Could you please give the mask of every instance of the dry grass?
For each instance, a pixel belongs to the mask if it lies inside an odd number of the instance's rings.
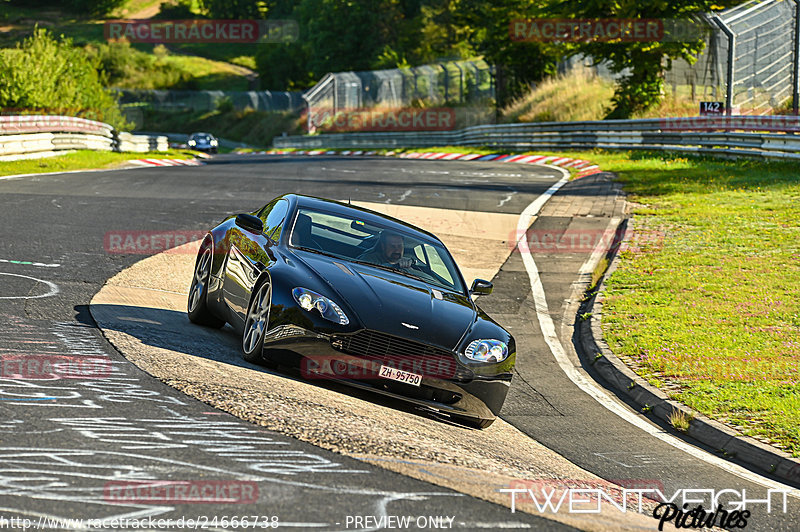
[[[600,281],[604,275],[609,265],[609,260],[604,256],[598,263],[595,267],[592,273],[591,282],[589,290],[590,291],[594,290],[598,285]]]
[[[684,433],[687,433],[691,422],[694,418],[692,415],[688,414],[681,410],[674,409],[669,416],[669,421],[672,426],[677,430]]]
[[[512,103],[502,110],[502,122],[533,122],[602,120],[611,103],[611,99],[614,93],[614,84],[595,76],[587,69],[575,69],[569,73],[539,83],[535,89]]]
[[[644,112],[635,114],[632,118],[650,118],[673,117],[696,116],[699,114],[699,101],[693,101],[690,99],[684,99],[668,93],[657,106],[651,108]]]
[[[540,83],[532,90],[503,109],[501,121],[506,123],[521,122],[575,121],[603,120],[606,114],[611,107],[615,86],[613,82],[597,77],[589,68],[577,68],[566,74],[552,78]],[[697,116],[699,112],[699,101],[704,98],[691,99],[689,92],[680,86],[675,94],[668,85],[662,102],[647,111],[635,114],[632,118],[657,118],[671,116]]]

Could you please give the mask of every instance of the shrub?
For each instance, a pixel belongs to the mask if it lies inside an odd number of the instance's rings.
[[[124,4],[126,0],[10,0],[10,4],[28,8],[51,7],[65,7],[71,11],[82,14],[86,14],[95,16],[104,15]]]
[[[152,18],[170,20],[175,20],[196,19],[201,18],[198,14],[193,11],[193,4],[192,0],[177,0],[170,2],[165,2],[161,4],[159,12]]]
[[[189,84],[192,78],[192,72],[178,67],[169,62],[169,50],[162,45],[154,47],[153,54],[149,54],[134,48],[128,42],[123,40],[87,46],[86,50],[89,55],[96,59],[100,68],[107,78],[109,85],[120,88],[157,89],[177,88],[186,89],[191,88]]]
[[[234,105],[232,99],[226,96],[216,100],[215,104],[217,112],[224,113],[232,112],[234,109]]]
[[[101,120],[119,129],[129,126],[119,109],[115,95],[105,87],[105,81],[98,69],[98,63],[81,49],[73,46],[71,40],[63,38],[56,40],[47,30],[36,28],[32,36],[28,37],[14,49],[4,51],[0,56],[0,107],[85,117]]]

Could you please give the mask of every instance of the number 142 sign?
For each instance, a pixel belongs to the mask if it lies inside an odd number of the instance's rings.
[[[700,115],[720,115],[725,114],[725,106],[723,102],[700,102]]]

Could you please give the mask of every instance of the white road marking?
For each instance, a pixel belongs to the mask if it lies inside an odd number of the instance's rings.
[[[509,193],[504,199],[499,202],[497,206],[501,207],[506,203],[512,199],[512,198],[516,193],[516,191],[512,191],[514,192]]]
[[[49,281],[44,280],[25,275],[0,272],[0,275],[2,275],[23,278],[35,281],[46,285],[49,289],[48,293],[34,296],[0,296],[0,299],[31,299],[44,298],[54,296],[59,293],[59,287],[55,284]]]
[[[6,259],[0,259],[0,263],[5,263],[22,265],[31,266],[53,268],[60,267],[61,265],[57,263],[43,263],[27,261],[12,260]]]
[[[569,171],[549,166],[562,172],[564,177],[532,202],[521,214],[517,226],[519,238],[517,242],[530,282],[536,312],[542,335],[561,369],[573,383],[607,409],[626,421],[656,438],[699,459],[749,481],[771,489],[789,490],[791,496],[800,497],[799,491],[787,485],[765,478],[738,465],[698,449],[650,424],[607,395],[594,381],[576,368],[569,359],[556,333],[555,327],[549,312],[541,278],[525,237],[534,217],[538,214],[544,204],[568,181]],[[580,271],[588,270],[588,266],[585,262]],[[598,246],[603,243],[602,238]]]

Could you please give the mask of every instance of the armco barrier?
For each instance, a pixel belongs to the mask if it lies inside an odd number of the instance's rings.
[[[166,151],[169,147],[168,137],[164,136],[135,135],[128,133],[122,132],[118,134],[118,151],[125,152],[137,152],[160,151]]]
[[[800,160],[800,116],[723,116],[607,121],[530,123],[475,126],[455,131],[349,133],[278,137],[272,141],[276,149],[349,149],[422,148],[436,146],[484,146],[513,151],[605,148],[610,149],[641,149],[691,152],[730,156],[752,156]]]
[[[118,133],[111,125],[78,117],[26,115],[0,116],[0,161],[53,155],[60,151],[83,149],[105,151],[132,152],[165,151],[169,148],[167,137],[159,137]]]

